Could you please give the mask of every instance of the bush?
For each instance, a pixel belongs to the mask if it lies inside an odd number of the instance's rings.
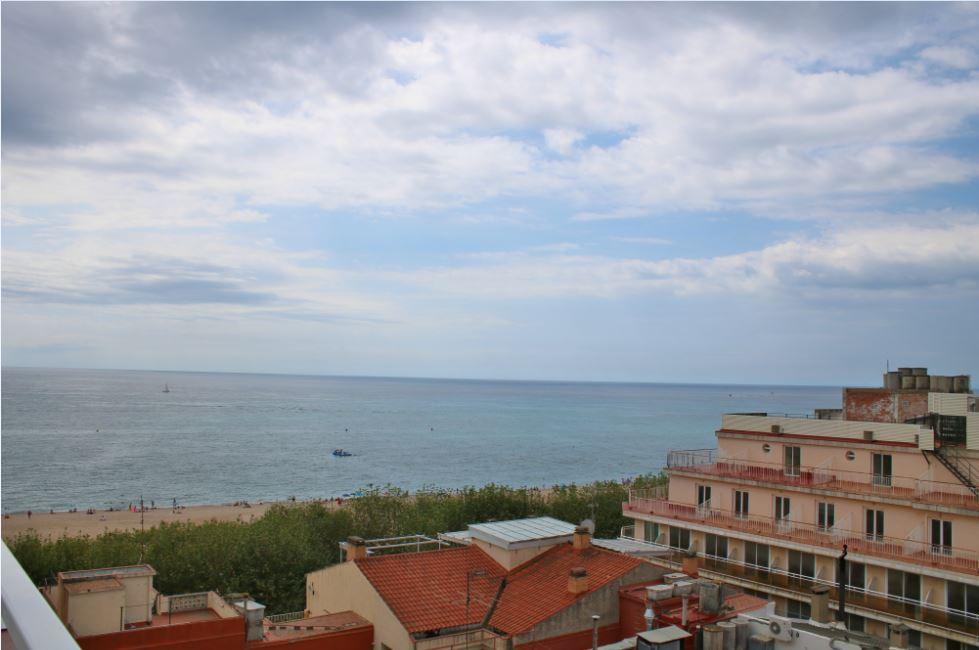
[[[93,537],[85,536],[42,539],[33,533],[22,534],[8,541],[8,546],[32,579],[39,583],[61,571],[146,563],[158,570],[154,586],[165,595],[213,590],[223,593],[247,593],[267,606],[269,612],[299,611],[305,607],[305,574],[340,561],[339,543],[353,534],[369,538],[463,530],[471,523],[547,515],[575,523],[592,517],[599,537],[617,537],[620,527],[629,523],[621,514],[622,502],[628,498],[628,486],[612,480],[579,486],[556,486],[548,490],[490,485],[451,491],[428,487],[411,494],[395,488],[373,489],[337,510],[316,502],[274,506],[254,522],[165,523],[144,531],[112,532]],[[648,487],[666,482],[665,475],[639,477],[632,482],[632,487]]]

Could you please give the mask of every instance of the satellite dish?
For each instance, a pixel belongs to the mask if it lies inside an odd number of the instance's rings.
[[[596,527],[595,522],[591,519],[584,519],[580,525],[587,528],[590,534],[594,535]]]

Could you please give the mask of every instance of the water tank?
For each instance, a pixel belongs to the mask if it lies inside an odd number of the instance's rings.
[[[901,374],[896,371],[891,371],[884,374],[883,379],[884,388],[891,390],[897,390],[901,388]]]
[[[953,384],[951,376],[933,375],[931,377],[931,391],[935,392],[948,393],[952,392]]]
[[[659,584],[647,587],[647,597],[654,601],[660,601],[673,597],[674,586],[671,584]]]
[[[701,582],[699,586],[699,606],[702,613],[709,614],[717,614],[721,606],[721,589],[719,584],[708,582]]]
[[[910,375],[905,375],[901,377],[901,389],[913,389],[915,385],[915,378]]]
[[[927,368],[912,368],[912,373],[910,373],[914,376],[927,376]]]
[[[748,646],[748,639],[751,634],[749,621],[739,617],[734,621],[736,628],[736,650],[747,650]]]
[[[912,375],[912,369],[909,367],[900,367],[902,368],[898,368],[898,373],[903,377]]]
[[[736,625],[732,622],[726,621],[717,623],[717,626],[722,629],[723,635],[723,646],[724,650],[736,650],[735,646],[736,644]]]
[[[703,650],[724,650],[724,631],[717,625],[708,625],[702,628],[703,634]]]
[[[930,377],[926,375],[922,376],[915,376],[915,388],[921,390],[928,390],[930,387]]]
[[[952,392],[959,393],[968,393],[970,390],[970,376],[966,375],[959,375],[954,377],[953,378],[953,388]]]
[[[666,584],[674,584],[678,582],[688,581],[691,579],[687,574],[679,572],[675,572],[673,573],[668,573],[663,576],[663,579]]]
[[[689,595],[693,593],[695,582],[688,580],[680,581],[673,584],[674,592],[674,596],[681,597],[685,595]]]
[[[748,650],[774,650],[774,645],[775,645],[773,637],[766,634],[760,634],[758,635],[750,635],[748,642]]]
[[[234,607],[246,620],[247,632],[246,639],[250,641],[253,640],[260,640],[264,638],[263,619],[264,621],[265,606],[252,600],[238,600],[231,603]]]

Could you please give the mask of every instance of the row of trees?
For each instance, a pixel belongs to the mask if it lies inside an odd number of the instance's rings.
[[[267,605],[269,612],[297,611],[305,607],[305,573],[339,561],[339,543],[351,535],[372,538],[420,533],[429,535],[466,528],[469,523],[548,515],[573,523],[594,517],[597,537],[614,537],[626,522],[620,511],[629,486],[614,480],[584,485],[558,486],[545,490],[490,485],[453,491],[427,488],[411,494],[397,489],[375,490],[338,508],[314,502],[275,506],[259,519],[249,522],[165,523],[145,531],[110,532],[94,537],[86,536],[43,539],[32,533],[21,534],[7,543],[28,574],[39,583],[52,578],[59,571],[147,563],[157,570],[155,587],[166,595],[211,590],[223,593],[244,592]],[[647,487],[664,482],[662,475],[636,478],[630,487]]]

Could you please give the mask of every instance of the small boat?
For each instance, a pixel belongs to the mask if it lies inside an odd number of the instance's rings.
[[[165,383],[165,386],[162,392],[164,393],[168,393],[171,392],[168,386],[169,385]]]
[[[339,448],[333,450],[332,455],[336,457],[349,457],[353,455],[352,453]]]

